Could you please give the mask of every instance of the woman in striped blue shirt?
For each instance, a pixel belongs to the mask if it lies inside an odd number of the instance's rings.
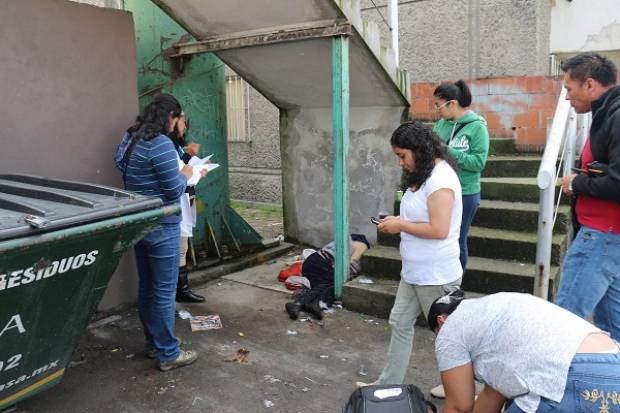
[[[149,358],[158,359],[158,366],[161,371],[166,371],[193,363],[199,357],[195,351],[180,350],[179,341],[175,335],[175,299],[179,261],[180,215],[172,215],[161,218],[159,225],[134,246],[139,277],[139,308],[140,318],[144,328],[146,353]],[[174,129],[182,114],[181,105],[171,94],[159,94],[144,109],[143,113],[137,117],[135,124],[128,129],[117,149],[115,159],[117,167],[122,171],[126,189],[144,195],[159,197],[166,203],[178,202],[180,197],[185,191],[188,179],[192,174],[192,166],[185,165],[180,171],[177,153],[173,144],[167,135]]]

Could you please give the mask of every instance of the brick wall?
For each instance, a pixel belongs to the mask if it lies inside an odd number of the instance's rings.
[[[522,77],[510,77],[479,79],[467,81],[472,93],[472,102],[471,109],[482,116],[487,120],[490,136],[495,137],[513,137],[518,147],[524,150],[540,151],[545,145],[548,125],[553,116],[562,84],[561,79],[539,76],[524,76]],[[413,119],[428,120],[438,120],[438,113],[434,108],[433,95],[434,90],[439,83],[412,83],[412,101],[410,114]]]

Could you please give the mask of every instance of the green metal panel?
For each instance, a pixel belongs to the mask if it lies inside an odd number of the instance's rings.
[[[332,110],[333,122],[333,151],[334,155],[333,180],[333,203],[334,237],[336,250],[335,269],[335,297],[341,297],[343,285],[348,276],[349,270],[349,257],[348,253],[349,235],[348,210],[348,191],[347,160],[349,148],[349,42],[347,36],[333,37],[332,44],[332,82],[333,104]]]
[[[158,223],[161,216],[176,213],[179,207],[165,207],[42,234],[0,242],[0,350],[0,410],[53,385],[61,379],[72,353],[103,295],[108,282],[124,252],[151,230]]]
[[[142,0],[125,0],[125,9],[132,12],[135,28],[140,104],[142,108],[154,95],[161,92],[171,93],[179,99],[190,122],[188,140],[202,144],[199,156],[214,154],[212,162],[220,164],[220,168],[214,170],[196,186],[197,223],[194,234],[193,246],[198,250],[212,249],[207,220],[211,225],[217,241],[227,243],[231,252],[230,235],[226,225],[235,228],[244,224],[236,222],[242,219],[237,214],[229,212],[229,182],[226,128],[226,110],[224,64],[213,54],[199,54],[183,58],[169,58],[174,52],[174,43],[194,41],[193,37],[189,34],[169,16],[150,1]],[[260,244],[260,237],[255,232],[243,231],[234,236],[242,244]]]

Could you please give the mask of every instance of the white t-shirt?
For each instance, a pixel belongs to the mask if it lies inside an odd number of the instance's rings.
[[[497,293],[482,298],[465,300],[447,319],[436,339],[435,348],[439,370],[443,372],[472,362],[475,377],[478,381],[487,384],[508,398],[513,398],[518,406],[525,412],[536,412],[541,396],[559,403],[564,395],[570,365],[580,344],[588,334],[600,332],[598,328],[570,312],[544,300],[528,294],[512,293]]]
[[[462,201],[461,186],[457,174],[446,161],[442,161],[435,165],[430,177],[426,181],[417,191],[413,192],[409,189],[405,192],[400,205],[400,220],[420,223],[430,222],[427,204],[427,199],[437,190],[446,188],[454,191],[454,200],[450,225],[449,233],[446,239],[428,239],[422,238],[401,231],[400,253],[402,261],[402,270],[401,275],[407,283],[419,285],[443,285],[454,281],[462,276],[462,269],[459,259],[460,251],[458,243],[462,216]]]

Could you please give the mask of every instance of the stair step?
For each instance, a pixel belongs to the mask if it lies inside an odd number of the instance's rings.
[[[534,264],[522,264],[512,261],[497,260],[475,257],[469,257],[468,268],[461,287],[465,290],[467,298],[473,298],[485,294],[491,294],[504,291],[532,293],[534,288]],[[355,279],[345,284],[343,288],[343,304],[347,309],[382,318],[388,318],[393,305],[400,278],[391,279],[372,277],[374,284],[361,284]],[[549,290],[550,292],[549,299],[553,300],[559,278],[559,267],[553,266],[551,270]],[[425,325],[425,320],[420,316],[417,324]]]
[[[467,270],[462,284],[462,288],[469,291],[474,291],[479,293],[490,294],[503,291],[521,292],[532,293],[534,290],[534,285],[536,270],[535,265],[531,263],[524,263],[516,261],[493,259],[474,256],[468,258]],[[550,283],[549,287],[550,295],[550,300],[554,298],[560,276],[560,267],[552,265],[550,272]]]
[[[482,201],[503,201],[509,203],[533,204],[538,206],[540,191],[537,185],[535,177],[483,177],[481,180],[481,191]],[[560,203],[561,206],[568,206],[571,202],[566,195],[562,193]],[[399,216],[400,202],[395,200],[393,214]],[[557,197],[560,191],[560,181],[556,182],[556,203]]]
[[[497,177],[489,178],[485,177],[481,179],[481,192],[484,199],[505,201],[520,202],[538,203],[540,190],[537,185],[535,177]],[[561,205],[569,205],[569,200],[567,196],[562,193],[561,200]],[[559,190],[559,179],[556,185],[556,197]]]
[[[538,204],[534,203],[512,202],[493,200],[482,200],[473,222],[473,226],[520,231],[527,231],[536,232],[538,224],[539,208]],[[554,233],[559,234],[566,233],[566,228],[570,214],[570,208],[564,204],[559,207],[556,222],[554,228]]]
[[[535,262],[536,257],[537,233],[478,227],[475,226],[470,228],[468,239],[468,249],[471,256],[490,258],[496,258],[510,260],[515,260],[521,262]],[[566,234],[555,234],[552,239],[551,263],[558,266],[562,258],[566,243]]]
[[[502,156],[489,156],[482,174],[483,177],[536,177],[539,169],[542,156],[512,155],[511,156],[504,155]]]
[[[374,278],[400,280],[401,260],[399,249],[395,247],[377,245],[366,252],[363,256],[361,262],[362,272],[369,275]]]
[[[533,263],[535,259],[536,244],[517,240],[507,240],[511,236],[515,238],[525,234],[508,231],[501,231],[496,235],[486,238],[477,238],[475,229],[469,240],[481,239],[481,241],[470,242],[469,250],[470,256],[468,260],[467,276],[476,271],[478,259],[483,263],[491,261],[501,263],[513,268],[511,274],[516,274],[522,272],[534,275]],[[401,265],[401,258],[398,248],[379,245],[370,249],[362,258],[362,272],[376,278],[396,280],[400,279]],[[552,247],[552,266],[557,266],[563,251],[563,245],[558,242],[558,238],[564,241],[567,236],[554,236],[554,243]],[[493,254],[494,248],[487,245],[506,244],[501,248],[505,251],[509,250],[510,254]],[[489,292],[486,290],[481,290],[469,287],[472,291]],[[507,273],[503,269],[501,273]]]
[[[515,142],[513,138],[490,138],[489,155],[515,154],[519,152],[516,147]]]
[[[499,229],[504,229],[514,231],[525,231],[536,232],[538,224],[538,204],[533,203],[513,202],[490,200],[482,200],[473,222],[474,226],[479,227]],[[570,208],[565,205],[560,205],[554,229],[554,234],[564,234],[570,217]],[[400,234],[387,234],[377,231],[377,240],[378,244],[388,246],[398,246],[400,242]]]
[[[344,307],[350,310],[386,319],[388,318],[392,307],[394,303],[395,297],[399,282],[398,280],[384,279],[375,279],[375,284],[362,284],[354,280],[344,283],[342,299]]]

